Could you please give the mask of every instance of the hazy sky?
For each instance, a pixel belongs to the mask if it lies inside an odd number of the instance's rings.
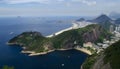
[[[114,11],[115,12],[120,12],[120,0],[0,0],[0,16],[94,16],[102,14],[102,13],[109,14],[109,13]]]

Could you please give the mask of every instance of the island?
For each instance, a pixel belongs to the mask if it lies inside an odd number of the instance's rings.
[[[18,45],[22,47],[24,49],[20,52],[25,53],[29,53],[29,56],[40,55],[46,54],[53,51],[58,50],[65,50],[74,49],[79,50],[88,54],[89,55],[90,55],[96,52],[96,50],[92,47],[88,45],[93,44],[95,44],[99,42],[102,42],[104,39],[109,40],[112,35],[112,34],[101,26],[102,25],[96,24],[91,24],[89,25],[88,25],[84,27],[75,29],[70,29],[72,30],[65,31],[60,34],[49,38],[44,36],[39,32],[34,31],[33,33],[33,31],[27,32],[23,32],[22,34],[18,35],[15,37],[9,40],[7,44],[11,46],[14,45]]]

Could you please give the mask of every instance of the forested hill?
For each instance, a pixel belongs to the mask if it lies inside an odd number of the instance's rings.
[[[75,29],[67,31],[64,32],[58,35],[51,38],[47,38],[43,36],[38,32],[25,32],[11,39],[8,43],[10,45],[15,45],[13,44],[21,45],[26,48],[23,50],[28,51],[34,51],[38,53],[39,52],[46,52],[50,50],[61,49],[72,49],[76,46],[81,46],[84,44],[82,43],[88,42],[92,42],[94,43],[103,41],[104,38],[108,39],[111,35],[111,34],[99,25],[97,24],[91,24],[93,25],[89,25],[83,28]]]

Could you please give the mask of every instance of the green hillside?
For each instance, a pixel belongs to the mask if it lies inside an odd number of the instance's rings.
[[[72,49],[76,46],[78,46],[76,45],[82,46],[84,42],[91,42],[95,43],[96,42],[101,41],[105,38],[108,39],[111,35],[111,34],[99,25],[95,24],[91,24],[93,25],[89,25],[83,28],[75,29],[67,31],[64,32],[58,35],[51,38],[47,38],[43,36],[38,32],[25,32],[15,37],[8,42],[8,43],[14,45],[12,44],[23,45],[21,46],[26,47],[24,50],[28,51],[43,52],[56,49]]]
[[[106,49],[104,54],[105,54],[104,62],[107,63],[109,62],[112,68],[113,69],[120,69],[120,41],[119,41],[115,43]]]

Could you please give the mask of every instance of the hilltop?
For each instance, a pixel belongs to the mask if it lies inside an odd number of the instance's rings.
[[[116,22],[119,22],[114,20],[113,20],[108,16],[104,14],[103,14],[99,16],[94,19],[90,20],[88,20],[88,21],[99,24],[104,28],[107,30],[109,30],[111,25],[115,26]]]
[[[101,23],[104,22],[108,22],[109,20],[109,22],[113,20],[107,16],[108,15],[103,14],[98,17],[94,19],[93,18],[93,22]]]

